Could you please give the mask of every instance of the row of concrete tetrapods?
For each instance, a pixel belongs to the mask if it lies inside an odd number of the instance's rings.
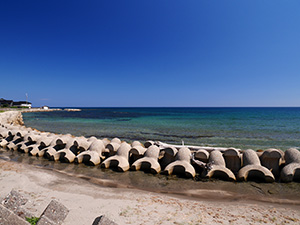
[[[21,116],[17,112],[6,112],[0,114],[0,146],[9,150],[18,151],[34,156],[44,157],[50,160],[72,163],[84,163],[88,165],[99,165],[103,168],[112,168],[118,171],[124,172],[128,170],[141,170],[152,173],[175,174],[184,177],[193,178],[198,174],[204,178],[217,178],[225,180],[238,181],[256,180],[266,182],[274,182],[275,180],[283,182],[300,181],[300,151],[295,148],[290,148],[284,152],[277,149],[268,149],[264,151],[245,150],[243,151],[233,148],[214,149],[210,148],[206,149],[203,147],[193,151],[186,147],[182,146],[178,148],[171,146],[167,147],[163,147],[157,144],[159,142],[148,141],[143,144],[136,140],[130,144],[122,141],[117,138],[110,140],[106,138],[102,139],[98,139],[94,137],[87,138],[83,137],[75,137],[69,134],[62,135],[45,132],[41,132],[24,126],[13,124],[16,119]]]

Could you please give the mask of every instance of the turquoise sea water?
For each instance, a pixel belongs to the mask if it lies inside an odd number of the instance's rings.
[[[25,125],[44,131],[48,131],[58,133],[70,133],[77,136],[87,136],[106,137],[110,138],[117,137],[127,141],[140,140],[138,141],[154,140],[158,140],[170,143],[180,144],[182,140],[188,145],[198,145],[228,147],[235,147],[243,149],[254,149],[279,148],[283,150],[292,147],[300,147],[300,108],[82,108],[81,112],[72,112],[62,111],[50,112],[28,113],[23,114]]]

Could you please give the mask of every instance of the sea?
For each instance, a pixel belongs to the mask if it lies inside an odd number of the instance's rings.
[[[300,108],[81,108],[81,111],[66,111],[40,112],[22,113],[25,125],[39,130],[65,134],[69,133],[78,136],[95,136],[99,138],[109,138],[118,137],[122,140],[130,142],[136,140],[143,142],[147,140],[161,141],[173,144],[181,144],[190,145],[228,147],[234,147],[242,149],[258,149],[277,148],[285,150],[291,147],[299,147],[300,133]],[[254,181],[242,182],[228,182],[216,179],[206,179],[197,174],[194,179],[183,179],[174,175],[152,174],[141,171],[134,171],[119,173],[109,169],[104,169],[99,166],[91,166],[83,164],[58,163],[41,157],[34,157],[15,151],[9,151],[0,148],[0,159],[31,165],[44,170],[48,170],[92,183],[96,185],[111,187],[136,189],[159,193],[196,200],[201,200],[205,199],[223,201],[242,201],[249,200],[264,203],[296,205],[295,207],[300,205],[300,182],[284,183],[279,182],[269,183],[262,183]]]
[[[149,140],[166,142],[172,144],[179,144],[218,147],[233,147],[243,149],[252,149],[256,150],[260,149],[277,148],[284,151],[289,148],[293,147],[300,148],[300,108],[296,107],[252,107],[248,108],[226,107],[172,108],[165,107],[159,108],[146,108],[138,107],[136,108],[80,108],[82,111],[66,111],[40,112],[24,113],[23,117],[25,125],[43,131],[65,134],[69,133],[76,136],[94,136],[98,138],[110,138],[118,137],[122,140],[130,142],[136,140],[143,142]]]

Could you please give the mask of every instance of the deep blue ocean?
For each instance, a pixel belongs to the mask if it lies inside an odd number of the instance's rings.
[[[35,128],[42,131],[48,131],[56,133],[70,133],[76,136],[95,136],[101,138],[105,137],[109,138],[118,137],[123,140],[129,141],[138,140],[142,142],[149,140],[158,140],[175,144],[181,144],[182,139],[186,145],[197,145],[227,147],[235,147],[243,149],[256,149],[278,148],[285,150],[291,147],[300,147],[300,108],[82,108],[80,112],[57,111],[53,112],[23,113],[25,125]]]

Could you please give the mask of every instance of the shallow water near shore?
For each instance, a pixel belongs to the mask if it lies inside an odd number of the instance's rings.
[[[265,183],[247,182],[228,182],[217,180],[198,180],[179,178],[175,176],[155,175],[146,173],[139,171],[129,171],[122,173],[113,171],[109,169],[102,169],[98,166],[87,166],[83,164],[72,164],[49,161],[47,159],[29,156],[22,153],[0,149],[0,159],[8,161],[12,161],[20,163],[27,164],[38,167],[42,169],[58,172],[72,177],[75,179],[83,179],[96,185],[115,188],[123,188],[136,189],[159,193],[172,194],[186,198],[191,198],[195,200],[202,200],[204,199],[222,201],[252,201],[267,202],[300,206],[300,183],[273,183],[269,184]]]
[[[182,139],[188,145],[197,145],[227,147],[234,147],[244,149],[250,148],[255,150],[259,149],[276,148],[285,150],[291,147],[299,147],[300,133],[300,108],[82,108],[81,112],[68,112],[64,111],[31,113],[24,113],[23,118],[26,126],[32,127],[42,131],[46,131],[65,134],[70,133],[76,136],[95,136],[101,138],[109,138],[118,137],[126,141],[138,140],[142,142],[148,140],[162,141],[175,144],[181,144]]]
[[[181,138],[187,144],[229,147],[229,146],[241,148],[264,149],[273,147],[285,150],[290,147],[298,147],[300,138],[300,108],[97,108],[95,109],[84,109],[80,112],[68,112],[60,111],[56,112],[28,113],[23,114],[25,125],[44,131],[59,133],[70,133],[77,136],[91,136],[112,138],[116,136],[126,141],[138,140],[143,141],[150,139],[163,141],[171,143],[180,143]],[[130,171],[123,173],[115,172],[109,169],[102,169],[98,166],[92,167],[81,164],[69,164],[49,161],[43,158],[31,157],[27,155],[3,150],[0,157],[4,159],[32,165],[44,169],[51,170],[71,176],[75,179],[84,179],[96,185],[119,188],[130,188],[169,194],[174,194],[185,198],[238,201],[253,201],[300,205],[300,183],[293,182],[287,184],[275,182],[270,184],[251,182],[227,182],[218,180],[188,179],[179,178],[175,176],[155,175],[149,174],[139,171]]]

